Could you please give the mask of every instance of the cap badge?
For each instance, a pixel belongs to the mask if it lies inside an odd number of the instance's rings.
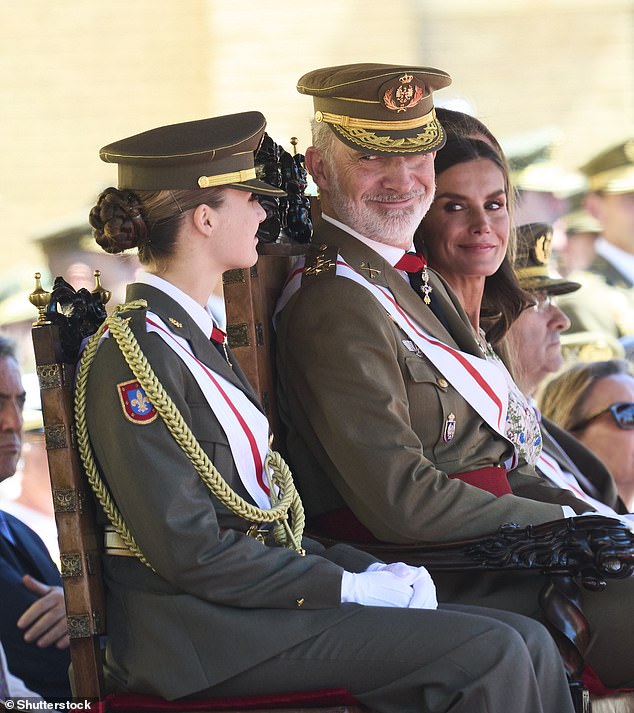
[[[423,99],[424,93],[423,88],[418,84],[414,83],[413,75],[409,74],[405,74],[399,78],[399,85],[386,90],[383,96],[383,102],[388,109],[398,112],[403,112],[416,106]]]
[[[536,261],[540,264],[544,265],[548,263],[550,258],[552,237],[550,234],[543,234],[536,240],[534,250]]]

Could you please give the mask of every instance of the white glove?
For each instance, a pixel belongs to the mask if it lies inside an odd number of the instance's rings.
[[[424,566],[416,567],[400,562],[386,564],[377,562],[370,565],[366,571],[388,571],[392,572],[398,576],[407,580],[413,589],[413,594],[409,604],[408,608],[414,608],[437,609],[438,605],[435,585],[431,576]]]
[[[341,592],[341,603],[352,602],[369,606],[399,607],[407,608],[413,595],[413,590],[406,578],[400,577],[389,571],[378,571],[355,573],[344,571],[342,579]]]
[[[435,609],[437,605],[435,586],[428,572],[422,567],[418,568],[401,563],[383,564],[374,562],[364,573],[352,573],[343,571],[341,603],[354,602],[370,606],[386,606],[408,608],[426,608]]]
[[[408,608],[434,609],[438,609],[438,604],[435,584],[430,574],[423,566],[416,568],[418,573],[411,585],[413,587],[414,593]]]

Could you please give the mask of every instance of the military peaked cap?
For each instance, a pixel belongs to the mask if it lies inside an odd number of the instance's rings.
[[[449,85],[452,80],[447,73],[433,68],[383,64],[350,64],[314,70],[301,77],[296,87],[300,93],[313,96],[316,122],[326,122],[341,141],[353,148],[368,154],[382,153],[394,155],[425,154],[439,149],[445,144],[445,133],[437,119],[433,105],[432,92]]]
[[[634,137],[603,151],[586,163],[580,170],[587,176],[590,190],[609,193],[625,193],[634,192]]]
[[[254,157],[264,134],[266,122],[262,113],[253,111],[163,126],[114,142],[102,148],[99,153],[102,161],[118,164],[118,187],[122,189],[144,190],[193,189],[213,187],[227,187],[269,195],[286,195],[282,191],[257,178]]]
[[[544,290],[549,294],[555,295],[569,293],[577,290],[581,287],[580,283],[564,280],[550,266],[553,233],[551,226],[545,223],[532,223],[519,226],[516,230],[517,240],[517,248],[514,268],[520,285],[523,289],[533,291]]]

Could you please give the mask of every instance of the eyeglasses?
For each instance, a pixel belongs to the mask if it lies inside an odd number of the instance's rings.
[[[555,298],[544,290],[533,291],[534,302],[531,308],[534,312],[541,313],[546,312],[550,307],[551,305],[555,305]]]
[[[609,412],[617,426],[624,430],[634,430],[634,403],[630,402],[616,402],[590,417],[582,421],[574,427],[570,427],[570,431],[579,431],[584,429],[593,421],[605,414]]]

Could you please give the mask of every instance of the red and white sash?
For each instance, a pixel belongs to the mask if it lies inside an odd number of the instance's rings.
[[[590,504],[598,512],[608,516],[619,518],[621,517],[613,509],[589,495],[583,490],[572,473],[562,469],[557,461],[551,456],[542,451],[536,462],[536,468],[550,481],[557,487],[571,491],[578,498]],[[631,525],[631,521],[629,521],[627,526]]]
[[[265,459],[268,451],[269,435],[269,425],[266,417],[241,390],[196,358],[187,340],[174,334],[158,316],[148,311],[146,319],[147,331],[157,333],[183,362],[199,385],[208,404],[226,434],[232,454],[240,479],[255,502],[261,509],[270,509],[268,480],[264,470]],[[109,330],[103,335],[109,337]]]
[[[508,382],[503,372],[496,364],[448,346],[428,334],[400,307],[390,290],[370,282],[350,267],[340,255],[337,257],[336,274],[350,279],[366,289],[375,297],[394,321],[429,360],[492,428],[506,439],[506,420],[508,404]],[[302,284],[303,259],[296,264],[286,283],[276,309],[276,316]],[[509,469],[516,465],[514,457],[513,462],[508,464]]]

